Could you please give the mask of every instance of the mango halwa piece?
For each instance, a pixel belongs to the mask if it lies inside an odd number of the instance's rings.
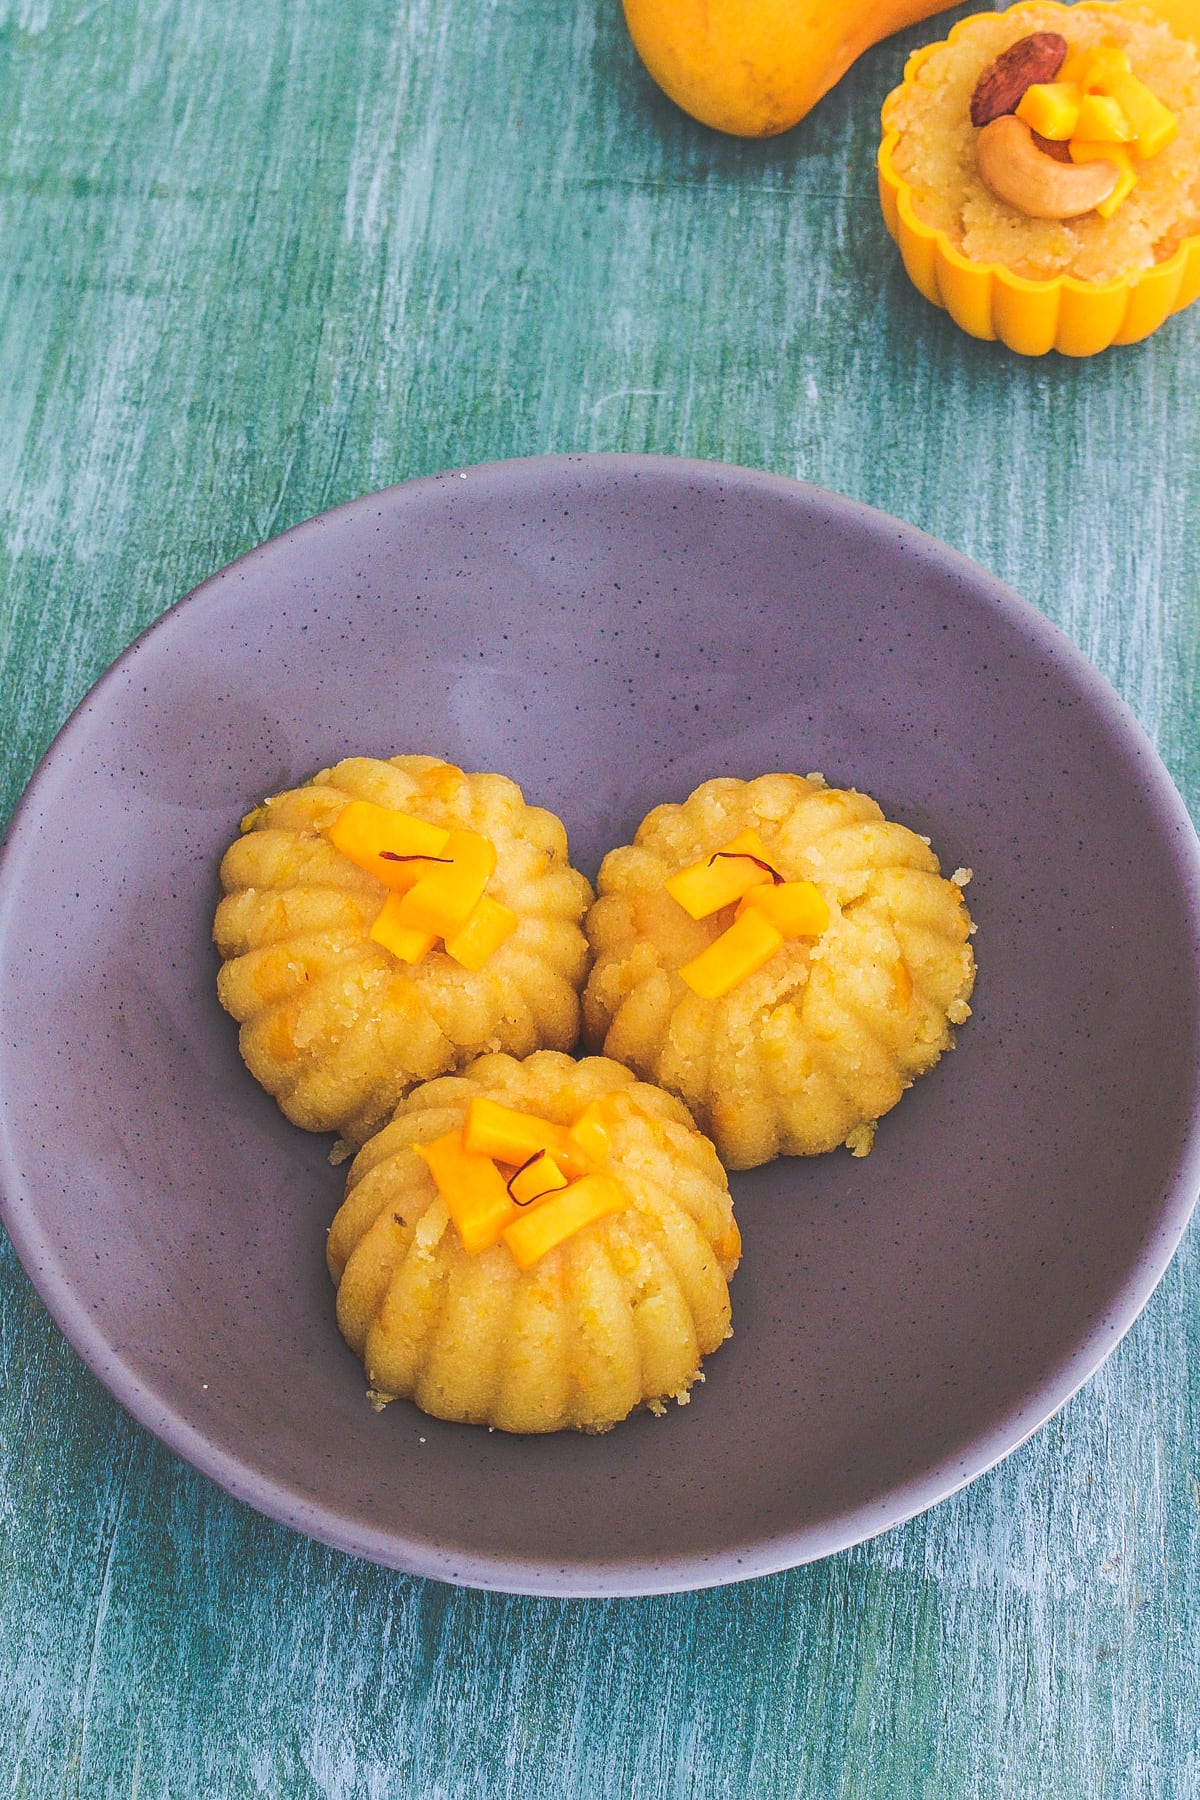
[[[1000,13],[975,15],[932,51],[888,103],[888,124],[899,136],[891,159],[897,175],[910,185],[917,218],[946,234],[952,246],[976,264],[1000,264],[1022,277],[1047,280],[1067,274],[1089,283],[1102,283],[1165,263],[1185,239],[1200,232],[1200,52],[1148,13],[1136,16],[1107,5],[1076,4],[1066,8],[1036,1]],[[1018,39],[1044,30],[1067,38],[1070,53],[1057,79],[1113,100],[1134,132],[1135,163],[1123,144],[1075,136],[1072,160],[1110,160],[1123,170],[1120,193],[1098,209],[1069,220],[1028,218],[989,192],[979,176],[975,153],[977,132],[969,117],[970,97],[983,71]],[[1033,100],[1023,111],[1043,118],[1036,128],[1057,136],[1069,121]],[[1088,108],[1091,121],[1105,117],[1113,128],[1111,108]]]
[[[539,1052],[523,1061],[496,1054],[412,1091],[356,1158],[326,1246],[341,1332],[362,1361],[375,1404],[405,1397],[437,1417],[518,1432],[605,1431],[640,1406],[661,1413],[672,1398],[684,1402],[701,1374],[701,1362],[730,1335],[729,1283],[741,1253],[726,1176],[714,1150],[680,1102],[606,1059]],[[455,1227],[428,1160],[434,1146],[462,1136],[473,1101],[496,1103],[488,1128],[504,1134],[506,1114],[527,1113],[535,1122],[531,1139],[567,1133],[579,1119],[604,1120],[604,1133],[582,1132],[606,1164],[541,1201],[502,1230],[500,1239],[471,1254]],[[525,1146],[525,1133],[497,1138],[509,1154]]]
[[[343,1148],[355,1149],[384,1123],[411,1087],[495,1050],[526,1055],[540,1048],[568,1049],[578,1038],[581,989],[589,960],[581,919],[593,895],[589,883],[570,865],[565,830],[554,815],[526,803],[517,784],[497,774],[468,774],[433,757],[401,756],[388,760],[350,758],[256,807],[223,858],[214,936],[224,963],[217,978],[220,1001],[240,1024],[240,1050],[249,1069],[293,1122],[309,1130],[338,1132]],[[428,885],[412,919],[410,905],[431,874],[455,876],[443,866],[386,862],[381,877],[336,847],[337,822],[355,801],[390,810],[434,829],[431,838],[413,829],[396,854],[434,854],[458,846],[467,875],[438,886],[446,909],[427,913]],[[377,822],[358,814],[354,844],[361,849]],[[429,925],[458,933],[459,962]],[[391,838],[375,843],[373,853],[393,847]]]
[[[844,1144],[860,1155],[870,1148],[875,1123],[953,1042],[953,1027],[967,1020],[975,970],[960,876],[945,880],[931,847],[915,833],[888,820],[866,794],[828,788],[821,778],[772,773],[749,782],[721,778],[701,785],[683,804],[658,806],[643,822],[632,845],[610,851],[600,870],[598,898],[586,921],[596,960],[583,997],[587,1044],[680,1096],[729,1168],[749,1168],[781,1154],[817,1154]],[[671,878],[744,830],[756,832],[783,884],[812,882],[827,918],[819,934],[785,938],[732,985],[688,986],[685,970],[705,965],[733,922],[733,906],[694,921],[670,895]],[[740,925],[773,890],[764,885],[746,894]]]

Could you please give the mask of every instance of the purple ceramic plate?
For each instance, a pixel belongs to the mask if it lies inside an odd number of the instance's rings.
[[[1099,675],[1040,614],[960,556],[881,514],[790,481],[717,465],[627,456],[502,463],[414,482],[307,523],[224,570],[163,618],[105,676],[58,737],[18,810],[0,867],[0,1166],[6,1222],[34,1285],[81,1356],[141,1422],[237,1497],[332,1546],[424,1575],[512,1591],[608,1595],[690,1588],[773,1571],[843,1548],[924,1509],[997,1461],[1066,1400],[1127,1329],[1164,1271],[1199,1188],[1200,861],[1188,815],[1145,736]],[[975,1015],[950,1055],[883,1121],[871,1156],[781,1161],[733,1181],[746,1254],[733,1288],[735,1331],[687,1408],[632,1419],[605,1438],[520,1439],[430,1421],[402,1402],[372,1413],[359,1364],[338,1338],[322,1249],[342,1185],[320,1140],[290,1127],[245,1073],[215,994],[210,932],[218,858],[247,805],[345,754],[419,751],[506,773],[567,821],[576,858],[589,874],[650,807],[714,775],[820,769],[931,838],[947,869],[969,864],[979,966]]]

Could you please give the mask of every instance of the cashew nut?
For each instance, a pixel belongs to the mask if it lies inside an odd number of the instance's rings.
[[[1031,218],[1070,219],[1091,211],[1115,190],[1121,173],[1114,164],[1101,160],[1078,164],[1060,162],[1037,147],[1028,124],[1011,114],[993,120],[978,132],[976,151],[979,173],[985,185],[996,196]]]

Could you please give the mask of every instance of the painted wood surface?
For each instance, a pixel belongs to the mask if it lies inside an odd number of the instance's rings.
[[[763,144],[724,141],[674,112],[642,75],[612,0],[0,0],[0,800],[6,817],[58,724],[129,639],[189,587],[248,546],[331,504],[411,475],[496,457],[582,449],[655,451],[724,459],[805,478],[895,512],[970,554],[1055,618],[1125,694],[1200,816],[1200,306],[1142,346],[1085,363],[1029,362],[964,337],[909,289],[877,215],[873,168],[878,104],[930,23],[876,48],[797,131]],[[722,1591],[644,1601],[548,1602],[462,1592],[355,1563],[263,1520],[187,1469],[128,1419],[67,1349],[4,1241],[0,1269],[0,1792],[17,1796],[579,1796],[1183,1800],[1200,1794],[1200,1259],[1193,1228],[1154,1300],[1112,1359],[1063,1413],[1004,1465],[925,1517],[826,1563]]]

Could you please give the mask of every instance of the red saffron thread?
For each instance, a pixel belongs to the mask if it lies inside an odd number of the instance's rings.
[[[525,1201],[520,1200],[512,1193],[512,1186],[518,1177],[546,1155],[545,1149],[541,1148],[532,1153],[514,1172],[512,1176],[506,1184],[506,1189],[512,1202],[519,1207],[529,1206],[547,1194],[557,1191],[553,1188],[547,1189],[531,1196]]]
[[[420,860],[449,865],[453,862],[453,858],[439,857],[418,853],[406,854],[396,853],[389,850],[383,850],[377,853],[380,859],[401,863]]]
[[[749,860],[758,867],[769,874],[774,885],[784,885],[785,877],[766,861],[749,852],[717,851],[709,859],[709,867],[718,859],[740,859]]]

